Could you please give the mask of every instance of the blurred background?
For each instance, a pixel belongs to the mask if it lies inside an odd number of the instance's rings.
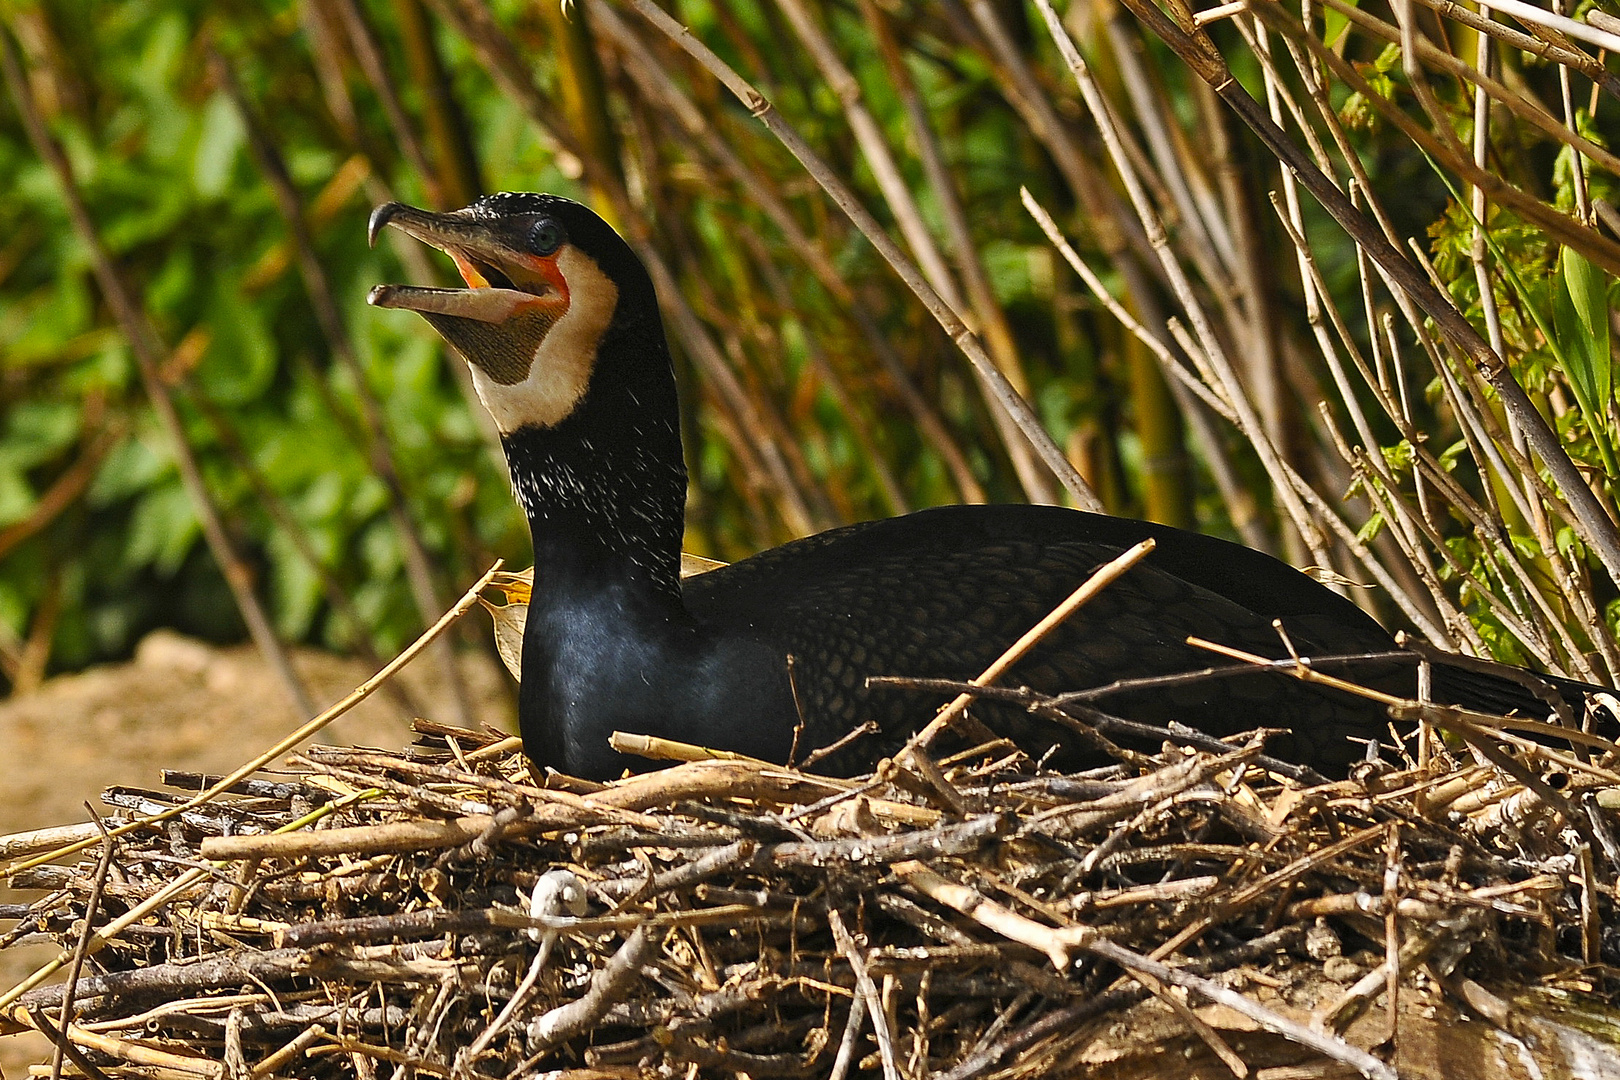
[[[364,242],[367,211],[387,199],[452,209],[489,190],[547,190],[590,201],[634,241],[660,285],[684,394],[691,487],[687,549],[723,560],[846,522],[956,501],[1072,501],[938,321],[781,142],[635,1],[314,0],[268,3],[53,0],[6,6],[0,124],[0,688],[21,694],[56,673],[123,658],[160,626],[220,644],[252,639],[290,702],[325,705],[281,651],[311,645],[376,662],[408,643],[498,557],[527,566],[528,540],[493,435],[460,367],[421,320],[364,306],[375,282],[450,283],[448,263],[392,234],[373,251]],[[1282,555],[1435,644],[1607,682],[1617,672],[1614,543],[1617,419],[1612,380],[1616,92],[1597,6],[1524,22],[1432,0],[1168,7],[1182,54],[1132,6],[1071,2],[1048,21],[1037,7],[1007,0],[678,0],[664,8],[754,88],[872,214],[1033,412],[1106,509],[1228,536]],[[1183,57],[1213,54],[1298,157],[1340,188],[1370,233],[1349,235]],[[1430,289],[1508,364],[1566,459],[1552,463],[1453,323],[1437,322],[1410,282]],[[440,649],[445,722],[477,723],[479,695]],[[467,618],[455,630],[456,655],[491,654],[488,620]],[[1404,258],[1409,282],[1380,269],[1378,244]]]

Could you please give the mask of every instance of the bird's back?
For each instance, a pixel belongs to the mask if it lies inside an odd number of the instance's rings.
[[[1172,674],[1223,662],[1185,642],[1195,635],[1270,656],[1287,655],[1271,623],[1281,616],[1300,650],[1318,654],[1388,650],[1391,638],[1354,605],[1271,557],[1229,543],[1160,526],[1043,506],[943,507],[819,534],[686,581],[684,600],[699,624],[722,632],[748,633],[795,657],[794,686],[806,720],[801,747],[826,745],[869,718],[883,725],[883,734],[854,744],[831,768],[855,769],[897,746],[941,704],[939,696],[865,685],[866,676],[884,674],[959,679],[974,677],[1101,565],[1150,534],[1159,548],[1056,630],[1002,681],[1051,693],[1085,688],[1124,678]],[[1384,725],[1377,707],[1273,673],[1259,673],[1109,697],[1096,703],[1107,712],[1151,722],[1184,721],[1218,736],[1257,727],[1292,727],[1296,735],[1274,749],[1307,763],[1339,772],[1362,752],[1346,736],[1377,737]],[[977,711],[992,727],[1038,755],[1064,735],[1020,710],[980,706]],[[1070,736],[1066,764],[1085,762]]]

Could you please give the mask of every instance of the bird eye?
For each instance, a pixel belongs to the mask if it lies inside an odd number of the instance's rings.
[[[548,256],[556,252],[565,239],[563,228],[558,222],[550,218],[544,218],[534,224],[530,232],[529,241],[531,248],[537,255]]]

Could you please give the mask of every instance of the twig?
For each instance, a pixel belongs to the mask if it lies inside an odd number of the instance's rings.
[[[53,1080],[60,1075],[60,1061],[64,1056],[93,1080],[111,1080],[108,1076],[79,1050],[66,1035],[67,1021],[64,1014],[63,1028],[59,1029],[39,1009],[30,1009],[27,1014],[33,1027],[47,1038],[54,1047]]]
[[[859,991],[858,1000],[864,1000],[866,1012],[870,1014],[879,1048],[885,1080],[899,1080],[900,1076],[895,1055],[894,1038],[876,986],[868,972],[866,962],[836,907],[828,906],[827,919],[839,952],[853,970]]]
[[[314,1024],[302,1031],[286,1044],[264,1058],[249,1071],[249,1080],[261,1080],[274,1074],[306,1051],[317,1042],[326,1036],[325,1028],[318,1024]]]
[[[86,802],[85,809],[103,835],[103,850],[92,879],[90,894],[86,901],[83,928],[74,951],[62,992],[60,1015],[65,1037],[57,1044],[51,1067],[51,1080],[60,1080],[64,1049],[69,1045],[65,1035],[66,1026],[72,1021],[74,999],[84,961],[87,956],[95,919],[99,911],[102,894],[117,848],[115,838],[107,832],[92,808]]]
[[[1155,6],[1142,0],[1122,1],[1229,104],[1277,157],[1290,167],[1307,189],[1398,286],[1441,328],[1492,386],[1558,484],[1572,512],[1572,524],[1597,553],[1613,579],[1620,583],[1620,534],[1553,433],[1500,358],[1457,310],[1350,202],[1335,184],[1296,148],[1283,131],[1266,115],[1233,77],[1220,54],[1204,33],[1187,34]],[[1317,53],[1348,81],[1361,81],[1354,71],[1348,70],[1329,52]],[[1481,177],[1468,173],[1466,180],[1502,187],[1493,176]]]
[[[559,931],[549,930],[541,933],[540,946],[527,972],[510,999],[497,1016],[457,1057],[457,1071],[471,1074],[471,1066],[510,1022],[532,993],[557,941]],[[555,870],[544,875],[536,886],[530,902],[530,914],[554,917],[567,913],[576,917],[585,914],[586,902],[583,883],[569,871]]]
[[[529,1043],[541,1047],[515,1071],[521,1074],[534,1066],[556,1045],[594,1026],[615,1002],[628,991],[654,941],[654,935],[650,926],[644,923],[633,930],[605,966],[596,973],[586,994],[580,998],[551,1010],[530,1023],[528,1031]]]
[[[1394,1067],[1336,1036],[1319,1033],[1287,1019],[1246,997],[1205,978],[1159,962],[1103,939],[1095,938],[1086,942],[1083,947],[1090,954],[1115,962],[1132,973],[1143,973],[1166,983],[1185,987],[1213,1002],[1232,1009],[1249,1018],[1263,1028],[1353,1069],[1369,1080],[1399,1080]]]

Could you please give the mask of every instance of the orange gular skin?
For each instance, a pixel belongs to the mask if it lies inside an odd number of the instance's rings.
[[[520,267],[530,275],[546,282],[551,291],[543,296],[537,296],[514,305],[512,314],[535,312],[549,312],[558,316],[568,308],[570,295],[566,277],[557,264],[556,255],[542,256],[514,255],[506,259],[508,270]],[[454,247],[446,247],[445,251],[452,259],[465,283],[473,290],[491,287],[474,262]],[[522,285],[519,274],[513,282]]]

